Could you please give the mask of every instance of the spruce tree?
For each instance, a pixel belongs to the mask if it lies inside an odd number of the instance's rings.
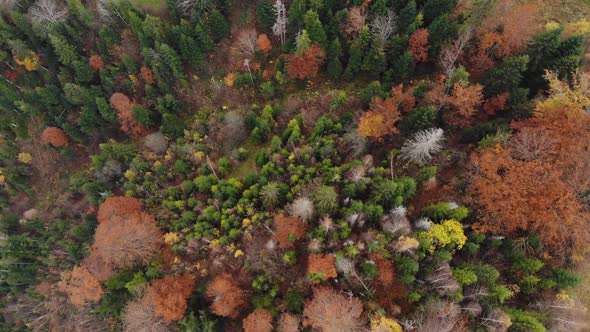
[[[317,13],[312,10],[308,10],[304,18],[305,28],[309,34],[311,41],[319,44],[323,49],[327,49],[327,37],[322,24]]]
[[[342,54],[342,49],[341,44],[339,38],[335,38],[330,45],[328,52],[328,59],[327,70],[328,74],[331,78],[335,80],[339,79],[342,74],[343,68],[341,60]]]

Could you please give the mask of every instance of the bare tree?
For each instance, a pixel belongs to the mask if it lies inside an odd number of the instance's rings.
[[[61,5],[60,1],[52,0],[37,0],[34,5],[30,7],[29,14],[33,22],[42,26],[52,25],[66,20],[67,16],[67,9]]]
[[[395,33],[397,29],[397,24],[398,18],[393,10],[388,10],[386,15],[380,15],[375,17],[371,23],[370,26],[373,33],[379,35],[383,41],[387,41],[391,35]]]
[[[455,331],[458,324],[461,318],[460,315],[461,311],[459,306],[456,303],[443,301],[431,301],[425,305],[425,308],[412,323],[415,327],[416,331],[421,332],[448,332]]]
[[[451,43],[446,45],[442,50],[440,54],[440,63],[444,73],[448,78],[456,68],[456,64],[464,49],[467,45],[471,38],[473,33],[473,28],[470,24],[463,31],[456,40]]]
[[[490,331],[495,332],[505,332],[509,328],[512,323],[510,317],[505,312],[500,309],[495,309],[487,314],[486,316],[481,319],[481,325],[487,327]]]
[[[400,157],[409,162],[413,162],[424,163],[432,159],[433,155],[442,149],[442,142],[444,139],[444,131],[439,128],[432,128],[430,129],[420,131],[413,135],[413,137],[405,141],[401,149]]]
[[[512,155],[519,160],[529,161],[542,159],[545,156],[550,152],[553,142],[545,130],[538,128],[525,127],[510,140],[510,145],[512,149]]]
[[[16,5],[21,6],[18,0],[0,0],[0,11],[4,10],[8,11],[14,8]]]
[[[549,318],[548,323],[549,331],[567,331],[576,332],[587,331],[590,326],[590,315],[587,308],[581,303],[575,300],[564,293],[560,293],[552,300],[546,300],[538,304],[537,305],[544,314]]]
[[[122,315],[124,331],[129,332],[161,332],[170,331],[163,320],[155,314],[153,304],[144,296],[143,298],[132,302],[127,305]]]
[[[193,14],[194,11],[197,11],[201,13],[208,11],[212,8],[212,0],[178,0],[176,5],[179,12],[182,16],[189,17]]]
[[[255,29],[248,29],[240,32],[237,38],[237,46],[244,57],[249,58],[253,57],[256,50],[256,44],[258,35]]]
[[[274,10],[276,14],[275,22],[272,28],[273,34],[280,37],[281,45],[285,43],[287,27],[287,19],[285,6],[283,0],[276,0],[273,6]]]
[[[389,213],[382,217],[381,222],[381,226],[383,230],[391,234],[396,235],[408,235],[411,231],[411,226],[407,217],[407,210],[404,206],[399,206],[399,207],[392,209]]]
[[[460,289],[460,285],[454,278],[449,264],[446,262],[439,265],[426,279],[437,292],[441,295],[451,295],[455,293]]]
[[[306,222],[310,221],[313,217],[314,211],[313,202],[309,198],[305,197],[299,197],[290,204],[287,209],[290,215],[295,216],[299,218],[303,221]]]

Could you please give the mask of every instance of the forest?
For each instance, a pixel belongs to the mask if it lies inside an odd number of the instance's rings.
[[[251,332],[402,332],[501,332],[590,332],[590,0],[0,0],[0,331]]]

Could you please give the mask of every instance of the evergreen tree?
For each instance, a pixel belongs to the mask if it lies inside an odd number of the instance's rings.
[[[456,0],[427,0],[423,8],[424,20],[427,25],[434,21],[438,17],[443,15],[448,14],[454,9]]]
[[[360,42],[358,38],[354,40],[349,50],[350,54],[348,61],[348,63],[343,75],[343,78],[347,80],[352,80],[355,76],[361,69],[362,64],[363,60],[363,50]]]
[[[322,24],[317,13],[312,10],[308,10],[304,18],[305,28],[308,33],[310,38],[312,42],[318,43],[323,49],[327,49],[327,37]]]
[[[436,18],[427,28],[429,35],[428,39],[430,44],[429,52],[432,58],[436,58],[440,52],[442,45],[448,41],[453,39],[456,32],[456,25],[452,24],[449,20],[448,15],[444,15]]]
[[[518,87],[522,80],[524,72],[526,71],[529,60],[528,54],[521,56],[517,56],[509,58],[486,74],[483,83],[485,87],[484,90],[484,95],[488,98],[499,94],[503,92],[512,92]]]
[[[258,20],[263,26],[265,31],[271,31],[273,25],[275,21],[275,15],[274,11],[273,4],[270,0],[257,0],[256,12]]]
[[[409,80],[413,74],[414,62],[413,56],[411,52],[406,52],[399,58],[387,72],[385,76],[387,82],[393,85],[404,82]]]
[[[410,0],[406,6],[400,11],[399,18],[399,24],[400,30],[405,32],[409,34],[413,33],[416,28],[414,23],[416,19],[417,13],[417,6],[415,0]]]
[[[332,42],[329,48],[328,53],[328,59],[327,70],[328,74],[331,78],[335,80],[339,79],[342,74],[343,68],[341,60],[342,54],[342,49],[341,44],[339,38],[335,38]]]
[[[288,19],[289,25],[292,29],[296,31],[303,27],[304,19],[305,14],[307,10],[306,0],[293,0],[290,5],[288,11]]]
[[[210,35],[214,42],[218,42],[224,38],[228,36],[230,31],[228,22],[224,16],[220,11],[216,9],[210,14],[209,19],[209,27]]]
[[[386,64],[385,53],[383,47],[383,42],[380,38],[376,38],[372,37],[370,45],[367,49],[366,47],[367,52],[363,59],[362,70],[377,75],[381,73],[385,68]]]
[[[67,40],[63,36],[50,34],[49,36],[50,42],[53,47],[54,51],[58,56],[61,63],[65,65],[69,65],[76,61],[78,57],[76,49],[73,45],[69,44]]]
[[[73,67],[76,73],[76,80],[81,83],[86,83],[92,80],[93,76],[93,73],[87,61],[83,60],[77,60],[73,62]]]

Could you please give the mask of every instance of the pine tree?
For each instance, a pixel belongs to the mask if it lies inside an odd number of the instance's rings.
[[[295,30],[297,30],[303,27],[304,19],[305,14],[307,10],[307,0],[293,0],[290,5],[288,11],[288,21],[290,26]]]
[[[411,34],[416,29],[415,24],[417,13],[417,6],[415,0],[410,0],[404,8],[400,11],[399,20],[399,26],[401,31],[405,31],[406,33]]]
[[[322,24],[317,13],[312,10],[308,10],[304,17],[305,28],[308,33],[310,38],[312,42],[317,42],[324,50],[327,46],[327,37]]]
[[[49,35],[50,42],[53,47],[54,51],[58,56],[61,63],[65,65],[69,65],[76,61],[78,57],[76,49],[73,45],[69,44],[67,40],[63,36],[54,34]]]
[[[331,78],[335,80],[339,79],[342,74],[343,66],[341,61],[342,53],[342,49],[341,44],[339,38],[335,38],[332,42],[329,48],[328,53],[328,58],[329,60],[327,66],[327,70],[328,74]]]

